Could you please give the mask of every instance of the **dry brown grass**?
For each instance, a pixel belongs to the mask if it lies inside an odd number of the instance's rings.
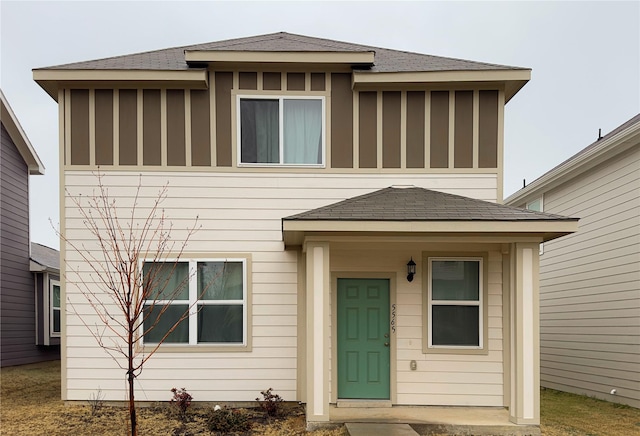
[[[127,435],[128,421],[128,413],[124,408],[107,406],[101,408],[98,413],[92,416],[90,404],[66,406],[60,399],[60,361],[14,367],[2,368],[0,375],[1,392],[0,397],[0,434],[5,435],[37,436],[100,435]],[[189,415],[189,422],[183,425],[165,404],[161,406],[138,409],[139,434],[145,436],[180,436],[211,435],[206,426],[207,408],[191,408]],[[270,421],[263,419],[257,421],[249,435],[280,436],[346,436],[346,431],[342,429],[306,432],[304,416],[294,412],[288,417],[278,420]]]
[[[89,404],[66,406],[60,400],[60,362],[49,362],[39,364],[2,368],[0,375],[0,435],[42,436],[95,435],[127,435],[128,414],[124,408],[105,406],[93,417]],[[541,429],[543,435],[556,436],[624,436],[640,434],[640,410],[580,396],[544,389],[541,394]],[[207,409],[193,408],[190,412],[190,421],[184,425],[167,411],[166,404],[162,407],[139,408],[139,434],[146,436],[166,436],[211,435],[204,425]],[[259,420],[255,423],[250,434],[268,436],[348,436],[344,428],[306,432],[304,416],[294,410],[287,418],[275,421]]]

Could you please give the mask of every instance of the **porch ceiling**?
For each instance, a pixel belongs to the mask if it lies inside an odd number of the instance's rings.
[[[347,236],[449,237],[454,238],[468,237],[499,241],[504,243],[518,241],[524,238],[534,238],[543,242],[577,231],[577,218],[573,218],[527,210],[411,186],[407,187],[390,187],[288,217],[282,219],[283,240],[286,246],[301,245],[306,237],[314,236],[332,238]]]

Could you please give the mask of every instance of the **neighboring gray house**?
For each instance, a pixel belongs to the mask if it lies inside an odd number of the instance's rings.
[[[543,386],[640,407],[640,113],[505,200],[505,204],[580,218],[579,231],[572,235],[545,243],[541,249],[540,264],[541,380]]]
[[[48,338],[39,343],[36,338],[36,297],[34,275],[31,271],[29,236],[29,174],[44,174],[44,167],[2,92],[0,90],[1,110],[0,200],[0,366],[6,366],[23,364],[59,358],[59,347],[41,346],[36,344],[54,343]],[[36,275],[45,278],[45,273],[59,271],[59,266],[47,261],[46,267]],[[47,283],[46,299],[49,300],[49,284]]]

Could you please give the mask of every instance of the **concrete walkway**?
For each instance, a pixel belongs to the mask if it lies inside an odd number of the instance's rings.
[[[384,408],[341,408],[334,405],[330,407],[330,423],[344,423],[351,436],[376,436],[380,435],[399,436],[408,436],[442,434],[504,435],[519,436],[540,435],[539,425],[517,425],[510,422],[507,409],[495,407],[446,407],[424,406],[396,406]]]
[[[383,424],[361,423],[346,423],[345,426],[350,436],[420,436],[407,424]]]

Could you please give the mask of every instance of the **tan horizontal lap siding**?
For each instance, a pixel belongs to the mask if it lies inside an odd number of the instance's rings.
[[[95,154],[96,165],[113,165],[114,161],[114,154],[113,101],[113,90],[105,89],[97,89],[95,92],[95,145],[96,149]]]
[[[581,217],[578,233],[545,244],[540,267],[541,353],[541,383],[545,386],[587,395],[640,407],[640,386],[637,381],[640,370],[640,273],[638,266],[640,254],[640,149],[636,147],[608,160],[571,181],[544,194],[543,203],[545,212]],[[618,391],[615,397],[609,394],[614,388]]]
[[[495,201],[497,177],[489,174],[442,175],[426,174],[327,174],[320,176],[311,170],[304,174],[272,174],[244,172],[143,172],[139,211],[143,214],[148,211],[160,187],[169,182],[169,196],[162,206],[173,225],[172,239],[183,240],[185,230],[198,215],[202,227],[188,244],[187,251],[203,253],[252,253],[252,352],[188,353],[159,353],[150,359],[139,382],[147,401],[167,401],[167,380],[183,380],[191,393],[200,401],[253,401],[260,390],[271,387],[286,400],[296,401],[298,316],[297,255],[295,251],[283,251],[281,218],[395,184],[410,184]],[[74,283],[78,279],[69,274],[66,290],[75,308],[67,314],[68,400],[84,401],[100,387],[109,400],[121,401],[124,397],[123,373],[102,351],[75,311],[91,326],[97,318],[91,317],[92,309]],[[133,194],[140,178],[139,172],[111,171],[105,174],[104,181],[120,207],[126,208],[134,202]],[[92,251],[97,249],[95,238],[85,229],[74,203],[67,197],[63,203],[67,236],[76,243],[83,243]],[[412,334],[414,286],[404,280],[403,286],[410,298],[401,300],[402,327],[407,335],[402,341],[403,371],[413,353]],[[95,188],[96,180],[91,171],[66,170],[65,179],[71,195],[90,194]],[[501,353],[491,353],[478,365],[478,374],[491,374],[488,388],[493,392],[497,381],[492,368],[499,366]],[[77,254],[66,246],[67,272],[77,271],[90,283],[90,271]],[[456,356],[439,364],[440,356],[434,356],[428,377],[435,378],[441,365],[460,369],[461,373],[469,373],[468,365]],[[471,395],[483,404],[494,405],[485,392]],[[404,251],[394,267],[400,273],[406,272]],[[402,398],[408,404],[416,394],[406,392]],[[490,343],[499,342],[498,335],[490,330]],[[459,398],[458,394],[446,393],[447,398]],[[499,325],[490,315],[490,325]],[[433,394],[430,398],[434,401],[442,394]],[[490,313],[501,312],[491,308],[493,298],[490,302]],[[429,378],[421,379],[427,384]]]

